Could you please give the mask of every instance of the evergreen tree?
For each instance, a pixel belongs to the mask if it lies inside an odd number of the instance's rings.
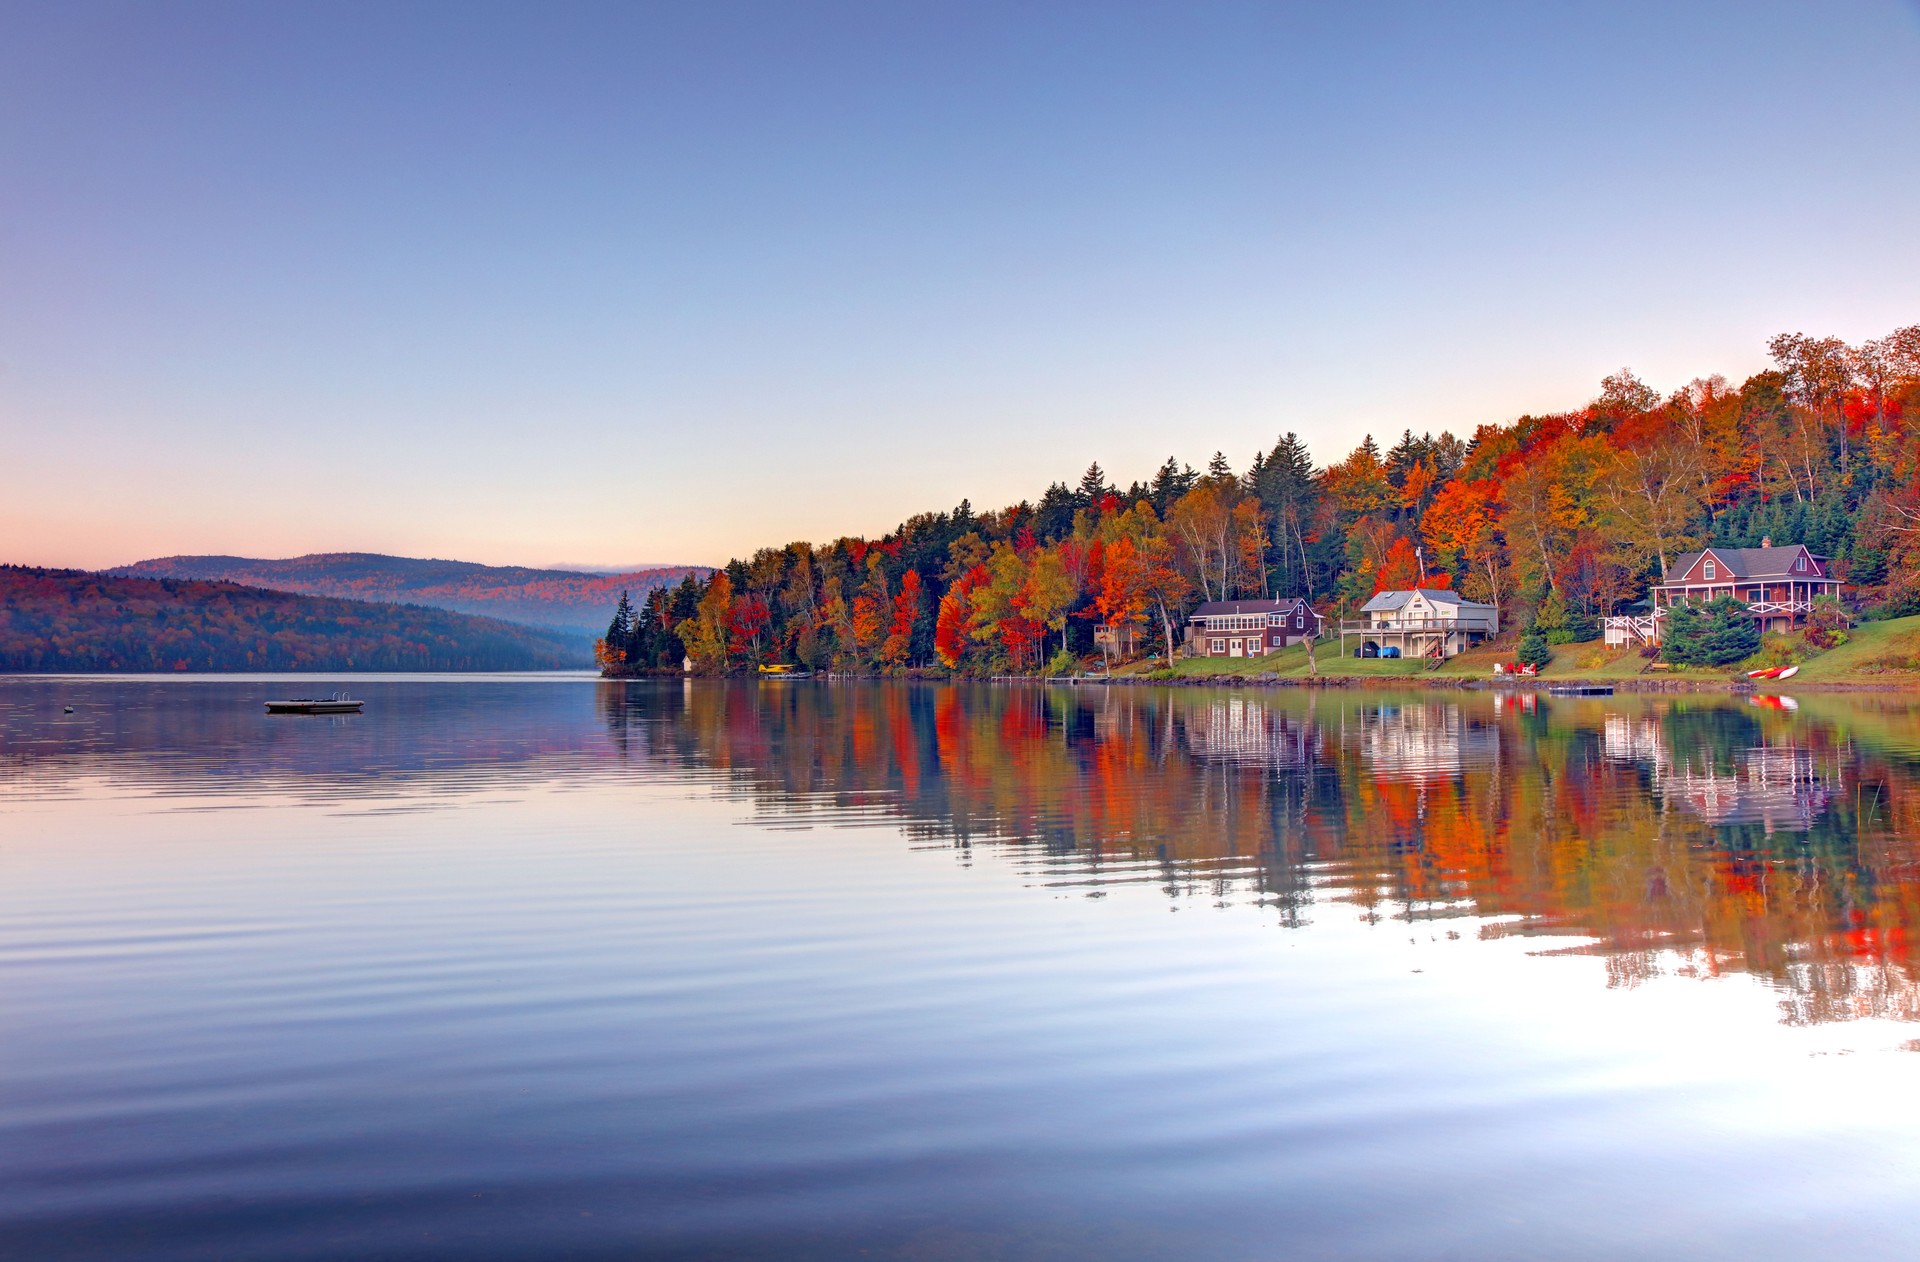
[[[1758,650],[1762,638],[1758,625],[1741,601],[1734,597],[1724,595],[1705,605],[1683,604],[1675,606],[1668,613],[1662,633],[1664,656],[1673,664],[1720,666],[1742,661]]]
[[[1758,623],[1739,599],[1728,594],[1717,598],[1706,607],[1700,654],[1704,665],[1729,665],[1746,659],[1759,649],[1762,639]]]
[[[1574,637],[1568,626],[1568,611],[1559,591],[1550,591],[1539,605],[1531,630],[1539,632],[1548,645],[1572,643]]]
[[[1112,488],[1107,483],[1104,472],[1098,463],[1094,462],[1088,468],[1081,479],[1077,490],[1081,506],[1090,506],[1096,504],[1107,495],[1111,493]]]
[[[1542,669],[1552,661],[1552,652],[1545,635],[1536,627],[1531,627],[1521,636],[1516,653],[1516,657],[1519,663]]]
[[[630,640],[634,624],[634,611],[627,591],[623,590],[605,637],[609,646],[624,648]]]
[[[1157,514],[1164,519],[1171,506],[1190,491],[1197,481],[1197,476],[1191,468],[1178,463],[1172,456],[1157,470],[1150,484],[1150,498]]]

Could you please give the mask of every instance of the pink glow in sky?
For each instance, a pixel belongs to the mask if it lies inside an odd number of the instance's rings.
[[[1364,6],[903,6],[352,10],[230,5],[13,6],[0,15],[0,561],[99,566],[170,553],[362,550],[536,564],[559,558],[716,562],[763,544],[887,530],[912,511],[1030,497],[1096,459],[1121,481],[1223,449],[1238,467],[1289,428],[1334,460],[1366,433],[1455,428],[1581,404],[1623,364],[1663,391],[1710,372],[1737,378],[1765,366],[1764,339],[1789,329],[1867,338],[1920,319],[1920,169],[1908,160],[1920,120],[1920,23],[1906,3]]]

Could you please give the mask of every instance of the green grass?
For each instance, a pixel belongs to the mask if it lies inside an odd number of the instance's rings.
[[[1849,643],[1807,658],[1792,683],[1865,683],[1886,686],[1920,685],[1920,670],[1862,670],[1877,660],[1891,656],[1920,661],[1920,616],[1863,624],[1851,629]],[[1554,647],[1552,661],[1541,673],[1541,679],[1572,681],[1615,681],[1642,677],[1721,681],[1743,672],[1743,666],[1678,668],[1642,674],[1647,661],[1636,649],[1612,650],[1595,641]],[[1494,663],[1513,661],[1513,644],[1477,648],[1447,660],[1439,670],[1428,672],[1419,659],[1361,659],[1340,655],[1337,638],[1318,646],[1316,653],[1319,676],[1342,678],[1491,678]],[[1176,676],[1198,678],[1271,674],[1284,678],[1304,678],[1309,676],[1305,646],[1295,646],[1258,658],[1182,658],[1175,663]],[[1147,673],[1152,664],[1138,662],[1115,673]]]
[[[1893,656],[1912,661],[1920,658],[1920,615],[1860,624],[1849,630],[1848,642],[1804,662],[1795,682],[1858,682],[1896,684],[1920,682],[1920,672],[1909,670],[1863,670],[1878,659]]]

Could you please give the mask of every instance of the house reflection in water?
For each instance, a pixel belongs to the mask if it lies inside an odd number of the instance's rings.
[[[1343,906],[1374,923],[1454,920],[1480,936],[1539,936],[1545,949],[1601,955],[1619,986],[1662,976],[1749,973],[1779,988],[1789,1019],[1814,1021],[1874,1015],[1920,1016],[1920,704],[1903,699],[1773,713],[1722,697],[1614,697],[1604,701],[1519,695],[1314,689],[1232,692],[1193,689],[828,685],[773,690],[699,682],[681,688],[608,690],[608,721],[640,761],[669,759],[724,773],[725,792],[751,795],[757,819],[779,827],[895,823],[917,841],[997,848],[1049,887],[1149,882],[1169,896],[1272,906],[1288,924]]]
[[[1472,770],[1489,771],[1500,761],[1501,730],[1478,715],[1471,719],[1459,704],[1384,705],[1361,711],[1356,717],[1357,739],[1343,734],[1343,744],[1356,743],[1366,766],[1380,779],[1415,783],[1448,780]]]
[[[1676,805],[1714,827],[1757,826],[1765,833],[1809,831],[1834,800],[1832,786],[1843,773],[1820,754],[1787,735],[1733,750],[1730,765],[1712,750],[1673,751],[1657,718],[1608,714],[1602,740],[1608,758],[1649,767],[1654,788],[1669,805]]]
[[[1714,826],[1759,825],[1769,834],[1777,831],[1806,832],[1827,808],[1833,795],[1818,771],[1812,751],[1791,746],[1760,746],[1741,751],[1734,773],[1720,773],[1707,766],[1685,763],[1665,774],[1661,787],[1664,793]]]

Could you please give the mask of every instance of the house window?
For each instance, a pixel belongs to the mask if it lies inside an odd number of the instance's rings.
[[[1802,555],[1798,557],[1797,556],[1794,565],[1795,572],[1804,572],[1806,568],[1806,557]]]
[[[1717,571],[1715,562],[1711,559],[1707,559],[1703,565],[1703,579],[1711,581],[1717,577]]]
[[[1303,627],[1303,616],[1297,609],[1293,618],[1293,624],[1296,630]]]
[[[1213,639],[1209,641],[1209,652],[1216,655],[1225,653],[1226,649],[1224,639]]]

